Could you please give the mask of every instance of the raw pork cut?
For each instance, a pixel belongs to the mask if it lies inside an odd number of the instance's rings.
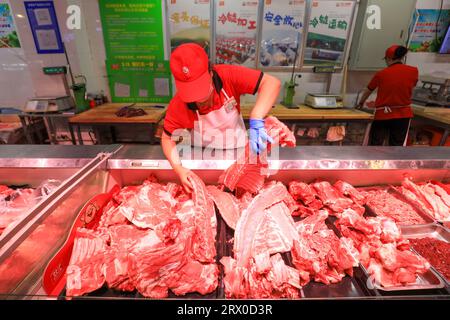
[[[303,182],[297,181],[291,181],[289,184],[289,192],[293,197],[297,201],[301,200],[304,205],[314,210],[317,210],[323,208],[323,203],[318,197],[317,193],[313,187]]]
[[[319,181],[321,182],[316,182],[312,184],[318,195],[321,201],[327,206],[335,213],[342,213],[346,209],[354,207],[354,204],[352,200],[341,195],[339,193],[329,182],[325,181]],[[361,214],[365,213],[363,209]]]
[[[293,264],[300,272],[301,284],[306,285],[311,279],[326,284],[335,283],[341,281],[345,274],[353,275],[353,267],[358,266],[358,251],[354,248],[352,240],[344,238],[339,239],[332,230],[328,229],[325,223],[328,213],[323,210],[314,215],[297,223],[297,229],[299,233],[299,238],[294,244],[292,251]]]
[[[285,186],[280,183],[268,183],[242,213],[236,226],[233,251],[234,257],[223,257],[220,262],[224,265],[225,275],[224,279],[226,296],[233,298],[260,298],[281,297],[294,298],[299,296],[299,271],[286,265],[279,254],[281,252],[287,252],[291,250],[294,242],[298,237],[290,210],[286,205],[284,201],[289,194]]]
[[[429,183],[428,185],[433,188],[435,192],[442,200],[447,207],[450,207],[450,196],[446,191],[445,189],[438,185],[437,184]]]
[[[388,188],[382,189],[372,189],[360,192],[366,196],[368,207],[378,216],[382,216],[393,219],[397,223],[401,225],[406,225],[425,224],[426,222],[411,205],[401,200],[398,196],[391,192],[390,192]]]
[[[195,207],[195,227],[196,227],[193,239],[193,246],[192,251],[194,259],[206,263],[211,263],[215,262],[216,250],[215,246],[217,223],[213,201],[208,193],[204,183],[196,174],[191,174],[188,178],[192,185],[193,189],[192,196]]]
[[[215,262],[215,239],[217,223],[213,203],[209,196],[204,184],[195,174],[190,179],[193,186],[192,200],[186,199],[181,187],[173,184],[161,185],[153,178],[146,180],[142,185],[125,187],[114,195],[105,208],[96,230],[79,229],[75,239],[70,264],[66,271],[67,277],[67,296],[76,296],[88,293],[100,288],[105,284],[115,290],[132,292],[136,290],[145,297],[158,298],[168,297],[170,291],[177,295],[184,295],[195,291],[204,295],[216,290],[218,283],[219,268]],[[133,213],[126,218],[121,211],[123,207]],[[163,209],[158,216],[157,208]]]
[[[412,201],[417,204],[437,220],[442,221],[450,220],[450,208],[446,205],[444,201],[439,194],[435,193],[435,189],[432,184],[426,184],[421,186],[414,184],[410,178],[405,178],[402,182],[403,188],[398,188],[406,197]]]
[[[222,217],[228,226],[234,230],[241,213],[241,210],[239,206],[239,201],[231,194],[220,190],[215,186],[207,186],[207,190],[217,207]]]
[[[247,209],[243,211],[241,217],[238,222],[235,230],[234,251],[235,258],[240,266],[246,266],[249,260],[252,256],[252,251],[255,246],[254,240],[259,227],[264,219],[265,215],[263,214],[264,210],[272,206],[277,203],[282,202],[287,197],[288,193],[286,188],[282,183],[277,183],[266,189],[263,189],[253,200]],[[287,242],[292,246],[292,239],[298,237],[295,231],[295,228],[286,228],[281,236],[288,237]],[[289,212],[288,208],[285,212]]]
[[[265,170],[268,166],[267,161],[267,149],[270,149],[270,145],[259,157],[250,152],[248,143],[245,148],[245,151],[240,158],[221,175],[218,181],[232,191],[238,188],[254,193],[258,192],[263,186],[266,174],[264,174]],[[265,119],[265,126],[267,133],[274,141],[274,145],[277,144],[283,147],[295,147],[296,142],[294,134],[284,124],[274,117],[270,116]]]
[[[3,232],[7,233],[10,230],[15,227],[18,222],[21,221],[31,208],[37,204],[43,197],[35,190],[30,188],[16,189],[17,190],[11,189],[6,186],[0,185],[0,236]]]
[[[417,276],[426,272],[430,266],[426,260],[409,250],[409,242],[401,236],[401,232],[393,220],[384,217],[368,218],[364,218],[352,210],[345,210],[342,215],[336,222],[336,226],[340,231],[344,237],[352,239],[359,253],[360,260],[368,272],[374,282],[384,287],[391,287],[407,285],[416,282]]]
[[[176,203],[169,193],[162,189],[158,184],[153,183],[144,185],[139,188],[132,194],[127,196],[122,202],[119,207],[120,213],[136,226],[142,228],[150,228],[154,229],[160,223],[174,215],[172,208]]]
[[[263,253],[259,256],[250,260],[248,267],[240,267],[235,259],[228,257],[223,257],[220,261],[224,268],[225,276],[223,280],[225,285],[225,294],[227,298],[261,299],[276,298],[298,298],[300,286],[298,271],[294,268],[287,266],[279,253],[270,257],[268,253]]]
[[[333,185],[339,192],[340,192],[344,195],[350,197],[355,203],[360,205],[363,206],[366,202],[366,197],[350,184],[346,182],[339,180]]]
[[[105,282],[105,276],[103,270],[105,259],[105,254],[107,247],[105,241],[91,230],[79,228],[75,240],[71,258],[66,273],[67,277],[66,292],[68,297],[83,295],[85,293],[94,291],[102,287]]]
[[[274,141],[274,144],[277,144],[283,147],[296,147],[296,142],[295,135],[291,131],[285,124],[281,122],[275,117],[270,116],[265,119],[265,127],[267,131],[268,135],[272,137]]]

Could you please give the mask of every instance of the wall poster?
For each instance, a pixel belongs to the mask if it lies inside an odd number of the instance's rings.
[[[210,42],[210,0],[167,0],[168,17],[169,23],[170,42],[171,52],[178,46],[183,43],[192,42],[196,43],[203,47],[209,54]]]
[[[155,0],[99,0],[105,46],[107,59],[106,63],[107,67],[112,102],[169,102],[171,98],[171,78],[169,64],[164,58],[163,22],[161,1]]]
[[[306,0],[265,0],[264,7],[264,11],[262,19],[262,35],[260,51],[260,67],[268,67],[293,66],[296,55],[298,53],[297,62],[301,59],[301,46],[303,37],[304,23],[306,4]]]
[[[351,1],[312,1],[311,15],[309,21],[309,26],[304,57],[304,65],[328,65],[341,66],[343,62],[346,45],[348,39],[352,21],[355,2]]]
[[[256,67],[256,48],[257,26],[258,10],[259,2],[256,0],[219,0],[215,1],[216,17],[215,25],[216,31],[216,63],[243,65],[249,67]]]

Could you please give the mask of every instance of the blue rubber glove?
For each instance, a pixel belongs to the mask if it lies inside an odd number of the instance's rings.
[[[249,132],[249,140],[250,146],[253,152],[257,154],[263,151],[266,147],[268,142],[273,143],[273,139],[267,134],[264,124],[264,119],[250,119],[249,122],[250,129]]]

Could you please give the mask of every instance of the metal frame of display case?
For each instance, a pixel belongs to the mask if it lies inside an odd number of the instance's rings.
[[[364,186],[380,184],[399,184],[407,174],[417,181],[433,179],[450,183],[450,148],[436,147],[427,149],[421,148],[386,147],[319,147],[302,147],[291,149],[281,149],[277,157],[269,159],[270,178],[286,183],[294,179],[311,182],[318,178],[330,180],[344,179],[356,186]],[[64,226],[69,228],[81,207],[91,196],[108,191],[116,184],[120,186],[140,184],[152,173],[162,182],[176,181],[177,177],[158,146],[146,146],[126,145],[116,152],[100,155],[89,163],[73,178],[68,186],[46,202],[39,212],[0,249],[0,266],[5,261],[11,260],[15,250],[31,241],[37,227],[50,228],[44,223],[47,219],[70,208]],[[390,299],[407,298],[449,299],[450,295],[449,287],[428,291],[399,292],[395,293],[365,288],[364,274],[359,274],[362,270],[355,268],[356,278],[346,277],[342,283],[330,286],[313,283],[302,289],[302,299]],[[207,149],[195,148],[189,157],[182,159],[183,165],[196,173],[208,184],[216,183],[220,174],[233,163],[241,150],[212,151]],[[64,238],[54,240],[51,252],[46,253],[29,274],[11,291],[3,294],[7,299],[27,298],[36,299],[59,298],[46,296],[41,284],[43,269],[53,255],[64,242]],[[117,298],[136,299],[143,298],[138,295],[123,295],[111,296],[112,292],[98,292],[84,298],[100,299]],[[225,224],[219,224],[220,234],[226,232]],[[68,157],[67,162],[74,161]],[[16,165],[22,162],[18,159]]]

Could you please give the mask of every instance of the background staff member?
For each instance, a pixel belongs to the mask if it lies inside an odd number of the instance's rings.
[[[259,71],[240,66],[226,65],[219,65],[211,66],[203,48],[196,44],[188,43],[180,46],[172,52],[170,59],[170,67],[176,83],[177,92],[168,107],[164,122],[164,130],[161,141],[164,154],[179,177],[181,183],[188,192],[192,191],[192,186],[187,178],[191,172],[182,166],[176,148],[176,142],[170,137],[178,130],[186,129],[195,131],[200,133],[201,137],[200,145],[223,149],[227,149],[246,146],[246,130],[240,111],[240,96],[244,94],[259,94],[250,115],[249,143],[253,152],[258,153],[266,147],[267,141],[272,142],[264,127],[264,118],[272,107],[280,91],[280,81],[276,78]],[[234,137],[230,140],[226,132],[234,132]],[[195,139],[193,143],[199,143]]]
[[[416,85],[418,80],[418,68],[404,64],[404,59],[407,53],[407,48],[397,45],[393,45],[386,50],[384,58],[388,67],[376,73],[363,93],[357,107],[359,109],[363,107],[366,100],[375,89],[378,89],[375,104],[375,120],[372,125],[369,144],[375,146],[382,145],[387,137],[389,146],[405,146],[409,129],[411,118],[414,116],[411,108],[411,98],[413,89]]]

